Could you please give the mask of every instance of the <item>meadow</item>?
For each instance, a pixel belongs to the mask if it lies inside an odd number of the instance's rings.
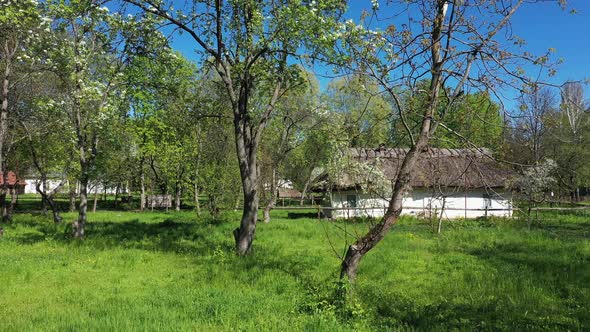
[[[243,258],[234,256],[231,232],[238,222],[240,213],[229,212],[216,219],[191,212],[140,212],[107,211],[90,213],[86,240],[76,241],[69,238],[70,225],[76,214],[65,214],[65,222],[58,226],[39,214],[22,212],[16,215],[12,223],[2,225],[5,234],[0,238],[0,331],[40,330],[47,331],[110,330],[276,330],[342,331],[385,330],[590,330],[590,214],[542,214],[541,223],[529,231],[523,221],[498,219],[446,222],[441,235],[434,234],[430,223],[405,217],[361,264],[356,284],[349,286],[338,283],[338,254],[343,251],[346,238],[367,228],[367,221],[352,223],[320,221],[302,212],[273,211],[272,223],[258,225],[253,255]],[[349,295],[342,297],[342,287],[346,287]]]

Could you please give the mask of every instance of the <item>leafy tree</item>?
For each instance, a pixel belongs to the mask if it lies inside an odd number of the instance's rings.
[[[16,84],[25,77],[16,72],[16,66],[29,64],[35,62],[36,58],[31,56],[31,50],[42,38],[41,34],[48,26],[49,20],[43,16],[38,6],[38,2],[33,0],[5,0],[0,3],[0,48],[0,70],[2,79],[0,95],[0,170],[4,177],[3,184],[0,188],[0,202],[2,206],[2,220],[10,220],[10,210],[6,205],[5,199],[8,192],[8,154],[12,147],[10,128],[14,126],[13,114],[17,98],[13,92]]]
[[[344,115],[344,126],[341,133],[346,136],[352,147],[376,147],[382,144],[387,144],[391,142],[390,132],[391,134],[391,105],[384,98],[375,80],[357,75],[346,77],[332,81],[327,88],[325,101],[327,106],[331,111]]]
[[[558,112],[551,112],[543,119],[547,127],[547,135],[543,136],[544,153],[550,158],[556,161],[557,165],[554,175],[557,180],[558,192],[569,196],[572,201],[580,201],[580,188],[590,187],[590,152],[588,148],[590,141],[588,134],[590,127],[590,115],[585,112],[588,104],[584,99],[584,93],[580,83],[568,82],[562,86],[561,97],[561,104]]]
[[[462,98],[445,118],[443,123],[451,130],[438,132],[434,140],[433,144],[443,147],[454,147],[470,145],[480,147],[485,147],[498,152],[502,146],[503,138],[504,123],[500,111],[500,106],[491,99],[489,93],[485,91],[467,95]]]
[[[545,201],[546,197],[545,193],[554,185],[555,181],[551,174],[553,173],[557,165],[553,160],[548,159],[531,167],[528,167],[523,170],[523,174],[515,183],[516,186],[524,196],[528,204],[527,208],[528,224],[529,230],[531,225],[531,209],[536,205]]]
[[[294,84],[286,93],[277,105],[277,109],[270,121],[269,127],[261,145],[262,165],[262,176],[267,178],[261,183],[268,188],[268,200],[263,212],[264,223],[270,222],[270,211],[276,204],[279,180],[285,176],[284,167],[290,154],[302,142],[302,134],[313,123],[313,117],[319,105],[318,90],[318,83],[313,73],[306,72],[302,69],[300,82]]]
[[[234,232],[237,253],[242,256],[250,253],[256,226],[259,201],[258,152],[263,132],[278,101],[291,82],[298,74],[298,68],[287,60],[300,50],[333,49],[335,38],[331,32],[336,24],[335,16],[339,14],[343,6],[340,0],[313,2],[233,0],[226,1],[212,0],[195,1],[191,6],[172,10],[174,1],[136,0],[126,0],[142,9],[147,14],[152,14],[162,18],[191,37],[202,52],[202,60],[210,65],[220,78],[230,103],[234,121],[235,144],[242,184],[244,206],[240,226]]]
[[[123,63],[116,52],[117,37],[115,17],[109,15],[107,7],[98,7],[93,2],[85,0],[72,0],[68,2],[56,1],[48,3],[50,13],[55,19],[56,34],[60,36],[59,43],[49,56],[56,65],[56,70],[66,91],[63,110],[67,114],[76,142],[76,155],[79,164],[80,202],[77,219],[73,224],[73,237],[83,238],[85,225],[87,220],[88,188],[99,147],[99,140],[107,134],[105,130],[106,124],[120,113],[119,105],[115,99],[117,95],[123,95],[124,91],[116,91],[123,76],[121,70]]]

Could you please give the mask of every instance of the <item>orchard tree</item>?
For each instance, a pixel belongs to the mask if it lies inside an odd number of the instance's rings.
[[[7,184],[8,171],[7,166],[8,154],[11,149],[10,132],[11,122],[15,122],[13,116],[16,100],[14,89],[17,83],[24,79],[23,72],[17,74],[16,67],[29,65],[37,59],[32,56],[31,50],[42,38],[42,33],[48,26],[50,20],[41,13],[38,2],[34,0],[2,0],[0,4],[0,72],[2,77],[0,88],[0,172],[4,175],[3,184],[0,188],[0,202],[2,209],[2,220],[10,219],[9,210],[6,206],[5,199],[8,191]],[[24,75],[28,74],[25,70]]]
[[[341,12],[343,5],[341,0],[320,1],[299,1],[209,0],[195,1],[180,9],[173,7],[174,1],[147,0],[124,0],[144,10],[146,15],[155,15],[162,18],[193,39],[200,51],[203,62],[209,64],[221,80],[230,103],[233,116],[234,135],[243,193],[243,211],[240,226],[233,231],[238,256],[250,254],[256,227],[259,201],[258,152],[263,133],[278,101],[299,71],[289,59],[296,57],[298,52],[303,49],[311,53],[319,49],[327,50],[333,49],[335,37],[332,31],[336,25],[336,18]]]
[[[122,74],[121,69],[123,65],[117,47],[118,38],[115,30],[116,18],[110,15],[106,7],[98,7],[94,1],[82,0],[72,0],[67,2],[55,1],[48,3],[49,11],[55,19],[54,23],[57,36],[61,37],[56,48],[52,50],[50,55],[66,92],[63,109],[69,120],[76,147],[76,155],[79,167],[80,200],[77,219],[73,224],[73,237],[83,238],[87,219],[88,193],[89,184],[99,149],[99,141],[107,134],[105,128],[108,122],[116,118],[120,111],[120,106],[115,97],[124,96],[124,91],[120,90]]]
[[[399,220],[404,195],[411,190],[410,183],[414,175],[414,168],[422,152],[426,150],[438,129],[452,131],[445,123],[446,117],[466,93],[488,92],[495,94],[501,89],[531,87],[531,81],[524,73],[522,68],[527,65],[548,66],[548,53],[538,57],[533,57],[518,46],[524,43],[510,31],[510,21],[519,8],[532,1],[516,0],[452,1],[444,0],[424,0],[408,1],[387,1],[381,8],[378,1],[373,1],[372,13],[366,12],[359,22],[347,21],[342,32],[343,48],[349,60],[349,67],[354,73],[368,76],[374,79],[393,102],[393,109],[407,134],[409,145],[392,186],[390,202],[383,218],[370,226],[368,233],[360,237],[348,247],[341,264],[341,279],[354,280],[361,259],[383,239],[393,225]],[[418,129],[411,127],[407,120],[408,115],[402,97],[402,91],[416,91],[418,82],[425,78],[429,81],[424,92],[428,97],[420,112],[421,116]],[[445,84],[453,86],[445,91]]]
[[[54,101],[60,99],[61,93],[57,79],[51,72],[46,71],[36,75],[28,87],[33,94],[21,102],[18,112],[19,121],[23,135],[26,139],[21,141],[23,156],[32,162],[32,167],[39,176],[38,180],[34,183],[36,191],[41,195],[43,212],[47,213],[47,206],[51,209],[54,222],[59,223],[62,219],[54,197],[67,182],[68,176],[72,172],[74,147],[67,120],[61,110],[62,105]],[[61,178],[59,183],[53,188],[48,188],[48,177],[52,174],[60,174]]]

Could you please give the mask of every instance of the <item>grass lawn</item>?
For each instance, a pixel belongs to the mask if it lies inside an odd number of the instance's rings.
[[[368,224],[332,223],[303,218],[289,219],[286,211],[276,211],[272,223],[258,225],[253,255],[241,259],[234,255],[230,232],[238,224],[239,214],[228,214],[219,220],[197,218],[193,212],[169,213],[91,212],[85,241],[74,241],[69,238],[69,224],[76,215],[65,213],[66,225],[54,226],[49,219],[25,213],[16,215],[13,223],[3,226],[5,233],[0,239],[0,330],[57,330],[62,331],[95,330],[335,330],[448,330],[590,330],[590,215],[546,214],[542,225],[530,231],[515,222],[503,220],[445,223],[442,236],[435,235],[424,221],[404,219],[361,264],[357,283],[344,303],[336,297],[339,260],[334,253],[344,249],[343,229],[352,234],[366,230]]]

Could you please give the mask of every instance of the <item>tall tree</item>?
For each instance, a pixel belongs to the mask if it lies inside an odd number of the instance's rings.
[[[208,62],[219,76],[228,96],[233,114],[235,141],[243,192],[243,210],[240,226],[233,231],[238,255],[250,254],[256,228],[259,200],[258,151],[263,132],[278,101],[291,83],[293,75],[299,71],[287,60],[302,48],[311,49],[333,47],[334,39],[330,32],[337,22],[333,17],[341,12],[342,2],[338,0],[311,2],[236,0],[211,0],[195,1],[181,9],[172,10],[174,1],[136,0],[124,0],[151,14],[159,16],[190,36],[202,51],[203,60]]]
[[[521,95],[520,110],[516,124],[521,136],[523,145],[527,148],[529,159],[525,162],[533,164],[540,162],[544,157],[544,153],[543,144],[549,129],[546,123],[548,117],[557,112],[557,100],[554,91],[547,87],[541,87],[534,84],[530,90]]]
[[[79,173],[78,180],[80,185],[78,217],[73,224],[73,237],[83,238],[87,220],[88,190],[99,147],[99,141],[105,134],[106,123],[116,117],[120,112],[119,105],[113,97],[124,93],[118,90],[122,76],[121,70],[123,63],[119,57],[117,32],[113,28],[117,23],[106,7],[98,7],[93,1],[83,0],[72,0],[67,2],[55,1],[49,3],[49,10],[54,17],[56,33],[62,37],[52,56],[64,88],[67,91],[63,109],[67,115],[74,134],[76,145],[76,154],[79,165]]]
[[[377,1],[373,2],[373,14],[365,13],[359,23],[348,22],[343,37],[352,70],[374,78],[393,101],[395,110],[409,139],[410,146],[403,159],[396,178],[392,184],[391,199],[383,219],[370,226],[369,231],[349,246],[341,264],[341,278],[351,280],[355,278],[361,259],[380,242],[398,220],[401,213],[403,196],[409,191],[415,165],[439,127],[451,131],[444,123],[447,114],[453,110],[453,105],[460,101],[465,91],[494,91],[511,86],[522,88],[522,84],[531,82],[519,69],[530,59],[530,55],[510,46],[520,40],[510,33],[509,23],[515,12],[524,4],[526,0],[486,0],[475,3],[470,1],[425,0],[409,1],[389,1],[386,6],[380,8]],[[425,90],[427,101],[421,110],[419,128],[412,128],[407,121],[407,114],[400,92],[416,90],[419,80],[428,77],[428,84]],[[388,26],[385,30],[368,31],[373,22]],[[547,54],[531,60],[537,64],[547,65]],[[445,91],[445,83],[453,82],[454,86],[449,92]],[[373,15],[378,17],[369,19]]]
[[[0,171],[3,175],[3,181],[0,187],[0,202],[2,210],[2,220],[10,220],[10,211],[6,205],[5,199],[8,192],[8,171],[7,167],[8,153],[11,149],[10,135],[9,130],[10,122],[14,120],[11,115],[16,100],[12,90],[17,82],[25,77],[16,77],[15,66],[35,60],[31,57],[30,48],[40,39],[40,31],[46,28],[49,22],[46,17],[42,16],[37,1],[31,0],[13,1],[9,0],[0,2],[0,32],[0,65],[1,78],[0,93]]]

